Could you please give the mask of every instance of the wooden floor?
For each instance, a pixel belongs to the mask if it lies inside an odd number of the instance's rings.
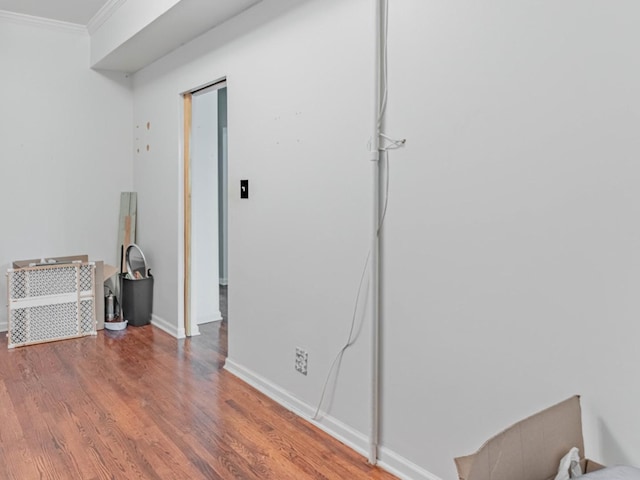
[[[5,338],[0,345],[0,479],[30,480],[35,479],[87,480],[108,479],[275,479],[279,480],[328,479],[391,479],[396,478],[368,465],[366,460],[308,423],[292,414],[222,369],[226,352],[226,322],[218,322],[201,327],[202,336],[179,341],[152,326],[130,327],[122,332],[102,331],[96,336],[7,350]]]

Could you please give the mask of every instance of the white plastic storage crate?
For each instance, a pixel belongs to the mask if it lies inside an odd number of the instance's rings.
[[[50,265],[28,267],[17,269],[9,269],[7,275],[8,303],[8,348],[96,334],[95,289],[95,264],[91,262],[75,262]]]

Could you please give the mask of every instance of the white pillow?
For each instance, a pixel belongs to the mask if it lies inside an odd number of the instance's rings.
[[[578,480],[640,480],[640,469],[628,466],[616,466],[614,467],[608,467],[577,477]]]

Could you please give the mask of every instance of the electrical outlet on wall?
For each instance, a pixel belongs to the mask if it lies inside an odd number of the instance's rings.
[[[296,347],[295,355],[295,369],[303,375],[307,375],[308,369],[308,353],[303,349],[299,347]]]

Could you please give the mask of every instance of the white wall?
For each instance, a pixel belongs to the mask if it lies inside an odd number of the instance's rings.
[[[267,1],[135,74],[135,124],[151,123],[149,152],[144,152],[135,164],[135,186],[140,198],[140,230],[147,235],[143,244],[156,270],[155,324],[181,335],[182,305],[179,299],[182,283],[182,239],[180,133],[182,126],[180,93],[222,78],[228,78],[229,166],[229,276],[233,283],[229,293],[229,365],[254,381],[265,380],[267,390],[282,392],[295,407],[311,409],[318,400],[330,363],[347,338],[358,282],[369,245],[370,164],[367,152],[370,124],[372,11],[368,0]],[[357,345],[345,355],[331,415],[345,423],[344,430],[364,446],[360,433],[368,431],[369,339],[366,327]],[[293,369],[296,345],[309,351],[309,376],[302,376]],[[239,179],[250,179],[250,199],[239,200]]]
[[[13,260],[62,255],[89,254],[91,258],[115,264],[120,191],[130,191],[132,186],[131,135],[132,97],[129,80],[120,74],[102,74],[88,69],[89,39],[86,34],[0,19],[0,106],[0,207],[4,224],[0,238],[0,268],[5,272]],[[6,329],[6,311],[3,307],[0,311],[0,329]],[[0,291],[6,291],[6,275],[0,275]]]
[[[640,463],[638,446],[640,387],[635,380],[640,357],[637,341],[640,330],[640,162],[640,66],[637,55],[639,3],[628,0],[543,2],[531,1],[453,2],[407,0],[391,2],[389,134],[408,138],[406,149],[392,153],[391,194],[385,231],[384,288],[384,444],[444,479],[456,478],[452,457],[473,452],[491,435],[519,419],[575,393],[581,393],[588,456],[606,463]]]
[[[191,313],[196,324],[201,324],[222,319],[219,307],[218,222],[218,90],[208,90],[193,95],[191,167],[192,205],[192,257],[191,261],[192,275],[191,293],[192,305]]]
[[[640,463],[635,438],[640,390],[633,380],[637,359],[640,222],[638,111],[640,70],[634,50],[639,38],[633,21],[640,7],[628,0],[606,5],[594,0],[547,2],[497,0],[489,4],[408,0],[391,2],[389,135],[408,138],[407,147],[392,153],[390,200],[383,241],[383,398],[382,461],[409,478],[456,478],[452,457],[472,452],[488,437],[514,421],[576,393],[582,393],[588,456],[606,463]],[[152,148],[135,163],[135,188],[140,194],[141,227],[157,269],[156,322],[180,335],[182,306],[177,295],[181,286],[180,93],[226,76],[229,85],[230,297],[229,368],[285,403],[306,412],[316,403],[330,362],[348,334],[353,299],[368,245],[370,167],[365,155],[371,104],[372,2],[361,0],[268,1],[141,71],[135,77],[135,122],[153,121]],[[368,431],[368,327],[344,359],[330,417],[323,425],[360,448]],[[309,377],[300,376],[292,370],[295,345],[310,351]],[[251,181],[251,199],[238,200],[238,179]]]

